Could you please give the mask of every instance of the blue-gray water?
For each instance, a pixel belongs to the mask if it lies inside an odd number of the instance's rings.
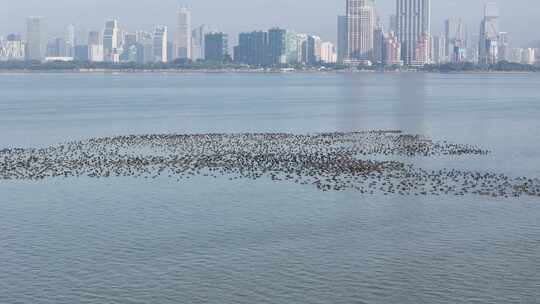
[[[532,198],[507,199],[472,196],[409,197],[376,195],[367,197],[355,192],[319,192],[315,188],[282,182],[196,178],[179,182],[163,177],[153,180],[129,178],[91,179],[55,179],[36,182],[0,180],[0,303],[412,303],[538,303],[540,296],[540,202]],[[461,143],[477,144],[494,152],[486,157],[449,157],[404,159],[424,167],[455,167],[504,173],[514,176],[540,177],[540,76],[523,74],[475,75],[367,74],[312,74],[276,75],[262,74],[142,74],[102,75],[56,74],[0,75],[0,147],[38,147],[76,139],[123,134],[237,132],[285,132],[300,133],[378,129],[397,129]]]

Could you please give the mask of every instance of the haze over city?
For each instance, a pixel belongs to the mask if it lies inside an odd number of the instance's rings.
[[[81,25],[89,29],[102,29],[106,19],[114,17],[118,19],[122,27],[132,30],[139,29],[152,29],[159,23],[173,28],[175,17],[174,11],[179,3],[188,5],[193,14],[193,24],[206,24],[213,28],[229,33],[234,41],[238,32],[279,26],[303,32],[316,34],[327,40],[336,41],[336,16],[345,12],[345,1],[299,0],[234,0],[226,1],[204,0],[166,0],[162,1],[144,0],[137,1],[117,0],[96,0],[92,1],[78,0],[24,0],[11,2],[0,11],[0,32],[5,34],[13,32],[25,34],[25,18],[31,15],[46,16],[49,35],[63,34],[67,24]],[[540,3],[528,0],[499,0],[501,30],[509,32],[513,44],[523,46],[533,41],[540,40],[534,27],[540,7]],[[444,20],[449,17],[463,17],[470,30],[471,34],[479,31],[479,25],[486,0],[463,0],[445,1],[437,0],[432,2],[432,32],[436,34],[443,31]],[[386,26],[388,22],[388,15],[395,12],[395,0],[377,0],[376,4],[379,15]]]

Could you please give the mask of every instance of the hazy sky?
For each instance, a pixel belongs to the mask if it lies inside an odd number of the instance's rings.
[[[179,2],[175,0],[0,0],[3,4],[0,13],[0,36],[12,32],[25,33],[25,18],[30,15],[46,16],[50,35],[61,34],[66,25],[71,23],[84,26],[89,29],[102,29],[105,19],[113,17],[118,18],[121,27],[129,30],[142,29],[150,29],[159,24],[173,26],[175,8]],[[205,23],[213,28],[235,35],[239,32],[257,29],[265,29],[277,25],[301,32],[320,35],[323,39],[335,41],[336,31],[336,15],[343,13],[345,9],[345,0],[180,0],[192,9],[194,25]],[[540,0],[498,0],[501,12],[501,31],[508,31],[514,44],[522,44],[540,39],[537,20],[540,15]],[[462,16],[469,26],[469,32],[476,34],[479,30],[479,23],[482,16],[483,4],[488,0],[432,0],[432,25],[434,34],[442,31],[444,19],[450,16]],[[386,25],[388,15],[395,10],[395,0],[377,0],[377,8]]]

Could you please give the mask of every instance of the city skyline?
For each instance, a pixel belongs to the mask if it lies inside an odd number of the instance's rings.
[[[312,31],[302,32],[280,25],[265,30],[266,38],[257,34],[261,29],[244,30],[238,36],[219,29],[197,30],[192,21],[192,11],[184,4],[178,4],[175,16],[176,27],[169,28],[165,22],[148,31],[139,27],[134,31],[120,24],[118,18],[108,19],[105,24],[102,43],[90,42],[88,29],[69,24],[62,35],[52,36],[48,31],[48,23],[46,17],[28,17],[26,35],[10,35],[27,41],[0,38],[1,61],[19,60],[23,57],[19,49],[26,48],[25,59],[35,61],[53,61],[134,62],[141,64],[156,62],[166,63],[178,60],[188,61],[201,59],[216,63],[232,62],[257,66],[301,65],[313,66],[323,63],[344,63],[348,65],[403,65],[411,67],[421,67],[427,64],[460,63],[468,62],[493,65],[501,61],[533,64],[539,61],[537,48],[525,48],[520,51],[512,47],[512,33],[500,29],[501,11],[496,0],[489,0],[484,3],[483,14],[477,35],[470,34],[462,17],[450,17],[444,21],[444,33],[433,33],[432,28],[432,0],[395,0],[395,11],[387,16],[387,26],[375,0],[341,0],[346,12],[344,16],[337,15],[337,21],[334,25],[338,43],[324,39],[319,33]],[[207,33],[222,34],[208,40]],[[205,49],[206,42],[211,42],[213,46],[210,50]],[[209,60],[206,54],[212,54]]]
[[[341,1],[328,2],[299,0],[292,3],[288,1],[254,1],[232,0],[226,4],[209,0],[187,1],[168,0],[157,3],[145,0],[130,4],[130,9],[126,11],[125,0],[109,1],[108,10],[97,9],[101,0],[91,2],[79,1],[52,0],[48,1],[24,0],[10,5],[0,13],[0,34],[5,35],[12,33],[25,34],[25,21],[28,16],[45,16],[48,21],[48,34],[52,36],[63,34],[68,23],[92,29],[101,29],[104,21],[113,18],[119,20],[123,28],[130,30],[142,29],[153,30],[156,25],[164,25],[171,29],[177,29],[176,15],[172,13],[179,4],[184,4],[193,12],[192,22],[194,26],[204,24],[229,34],[232,38],[231,42],[236,43],[236,38],[239,33],[253,29],[263,29],[277,26],[319,35],[322,39],[337,43],[335,16],[345,14],[345,7]],[[538,40],[540,36],[528,24],[535,21],[534,12],[524,0],[498,0],[498,4],[501,12],[500,27],[511,34],[511,41],[521,47]],[[443,3],[432,1],[432,35],[444,34],[444,21],[449,18],[461,18],[466,26],[471,29],[476,29],[483,16],[483,7],[487,0],[456,0]],[[385,26],[388,26],[388,15],[395,13],[395,0],[379,0],[375,2],[377,12]],[[303,4],[310,2],[309,18],[306,17],[306,11]],[[241,16],[237,16],[239,7],[243,8]]]

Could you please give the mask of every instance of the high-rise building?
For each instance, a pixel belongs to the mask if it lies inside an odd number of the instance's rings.
[[[385,51],[385,37],[384,30],[382,25],[378,25],[374,32],[373,62],[377,64],[382,64],[384,63]]]
[[[479,48],[479,64],[493,64],[497,62],[498,58],[498,43],[499,27],[498,23],[499,13],[497,4],[494,2],[490,2],[485,5],[484,12],[484,17],[481,23],[480,29]]]
[[[298,51],[298,64],[307,64],[308,62],[308,54],[309,50],[308,35],[306,34],[297,34],[296,41],[297,41]]]
[[[295,32],[289,30],[287,31],[286,46],[286,53],[285,55],[287,64],[299,64],[301,61],[301,50],[302,46],[300,42],[299,44],[298,34]]]
[[[368,63],[373,60],[373,45],[374,43],[373,36],[375,28],[375,10],[373,0],[347,0],[346,13],[348,31],[347,32],[348,37],[347,48],[348,48],[346,61],[350,63]]]
[[[264,31],[257,31],[249,33],[239,33],[239,45],[235,48],[234,57],[236,62],[248,64],[254,66],[266,66],[269,62],[269,36],[268,32]]]
[[[396,33],[401,45],[401,54],[403,62],[407,65],[420,66],[429,62],[429,51],[427,51],[431,34],[431,26],[430,22],[431,16],[431,0],[397,0],[397,33]],[[425,42],[427,38],[428,43]],[[419,54],[416,52],[422,52]]]
[[[321,38],[317,36],[308,36],[307,43],[307,64],[313,66],[319,64],[321,61]]]
[[[124,35],[123,41],[122,54],[120,60],[124,62],[136,62],[137,60],[137,54],[136,56],[137,48],[137,33],[135,32],[126,32]]]
[[[385,59],[384,61],[385,65],[393,66],[396,65],[402,65],[403,63],[401,59],[401,45],[398,38],[392,30],[388,34],[385,40]]]
[[[168,46],[167,47],[168,39],[168,32],[166,26],[160,26],[155,29],[153,37],[153,47],[154,61],[159,62],[166,63],[168,60],[168,56],[167,52]]]
[[[104,60],[104,49],[102,44],[95,44],[91,45],[88,45],[88,60],[91,62],[103,62]]]
[[[333,43],[329,42],[325,42],[321,43],[321,62],[326,63],[336,63],[337,61],[337,56],[336,49]]]
[[[205,35],[207,31],[207,27],[204,25],[202,25],[197,28],[193,30],[192,31],[192,42],[191,46],[192,48],[191,55],[191,59],[194,61],[200,60],[204,60]]]
[[[74,60],[84,62],[89,61],[89,50],[88,45],[76,45],[74,49]]]
[[[53,57],[57,58],[62,57],[66,57],[65,54],[67,53],[66,50],[66,43],[64,39],[60,37],[57,37],[47,43],[47,49],[46,56],[49,57]]]
[[[525,64],[534,65],[536,62],[535,49],[533,48],[525,48],[523,51],[522,59],[522,63]]]
[[[78,26],[76,27],[75,36],[75,46],[83,45],[87,45],[88,43],[88,37],[89,33],[86,28],[85,28],[82,26]]]
[[[119,36],[118,21],[116,20],[110,20],[106,22],[105,29],[103,33],[103,41],[104,57],[105,61],[110,62],[117,62],[119,58],[118,50],[120,46],[119,40]]]
[[[87,44],[90,45],[102,45],[103,41],[101,33],[98,31],[90,31],[88,34],[88,39]]]
[[[222,63],[226,62],[229,58],[228,45],[228,35],[222,32],[210,32],[205,35],[205,60],[211,62],[218,63]]]
[[[275,65],[286,64],[287,62],[286,58],[287,44],[287,30],[278,28],[273,28],[268,31],[269,39],[269,50],[270,64]]]
[[[192,39],[191,16],[191,12],[185,7],[180,7],[177,12],[177,25],[175,39],[175,59],[192,59]]]
[[[467,61],[477,64],[479,63],[479,39],[480,39],[478,34],[472,34],[468,42],[467,55]]]
[[[437,64],[442,64],[447,62],[448,60],[446,54],[447,50],[446,45],[446,40],[444,36],[442,35],[438,36],[432,36],[431,41],[431,49],[432,63]]]
[[[66,30],[65,45],[65,53],[61,55],[63,56],[70,57],[75,57],[75,48],[76,44],[75,33],[75,26],[73,25],[69,25]]]
[[[338,20],[337,47],[337,52],[338,62],[343,63],[347,57],[348,47],[348,29],[347,16],[343,15],[342,16],[338,16]]]
[[[154,62],[153,45],[153,37],[152,33],[145,31],[136,31],[137,41],[137,64],[148,64]]]
[[[498,46],[498,61],[510,61],[512,56],[511,55],[511,51],[508,33],[506,32],[501,32],[499,33]]]
[[[25,59],[25,45],[20,35],[10,34],[6,40],[0,39],[0,61],[21,61]]]
[[[46,48],[46,34],[44,21],[44,17],[29,17],[27,20],[27,31],[26,58],[27,60],[36,61],[41,61],[45,58]]]
[[[453,61],[457,56],[456,51],[466,48],[467,44],[467,31],[466,26],[461,18],[450,18],[445,21],[445,35],[446,45],[445,56],[447,61]]]
[[[391,14],[390,16],[389,14],[389,24],[388,31],[391,32],[397,32],[397,18],[395,14]]]

